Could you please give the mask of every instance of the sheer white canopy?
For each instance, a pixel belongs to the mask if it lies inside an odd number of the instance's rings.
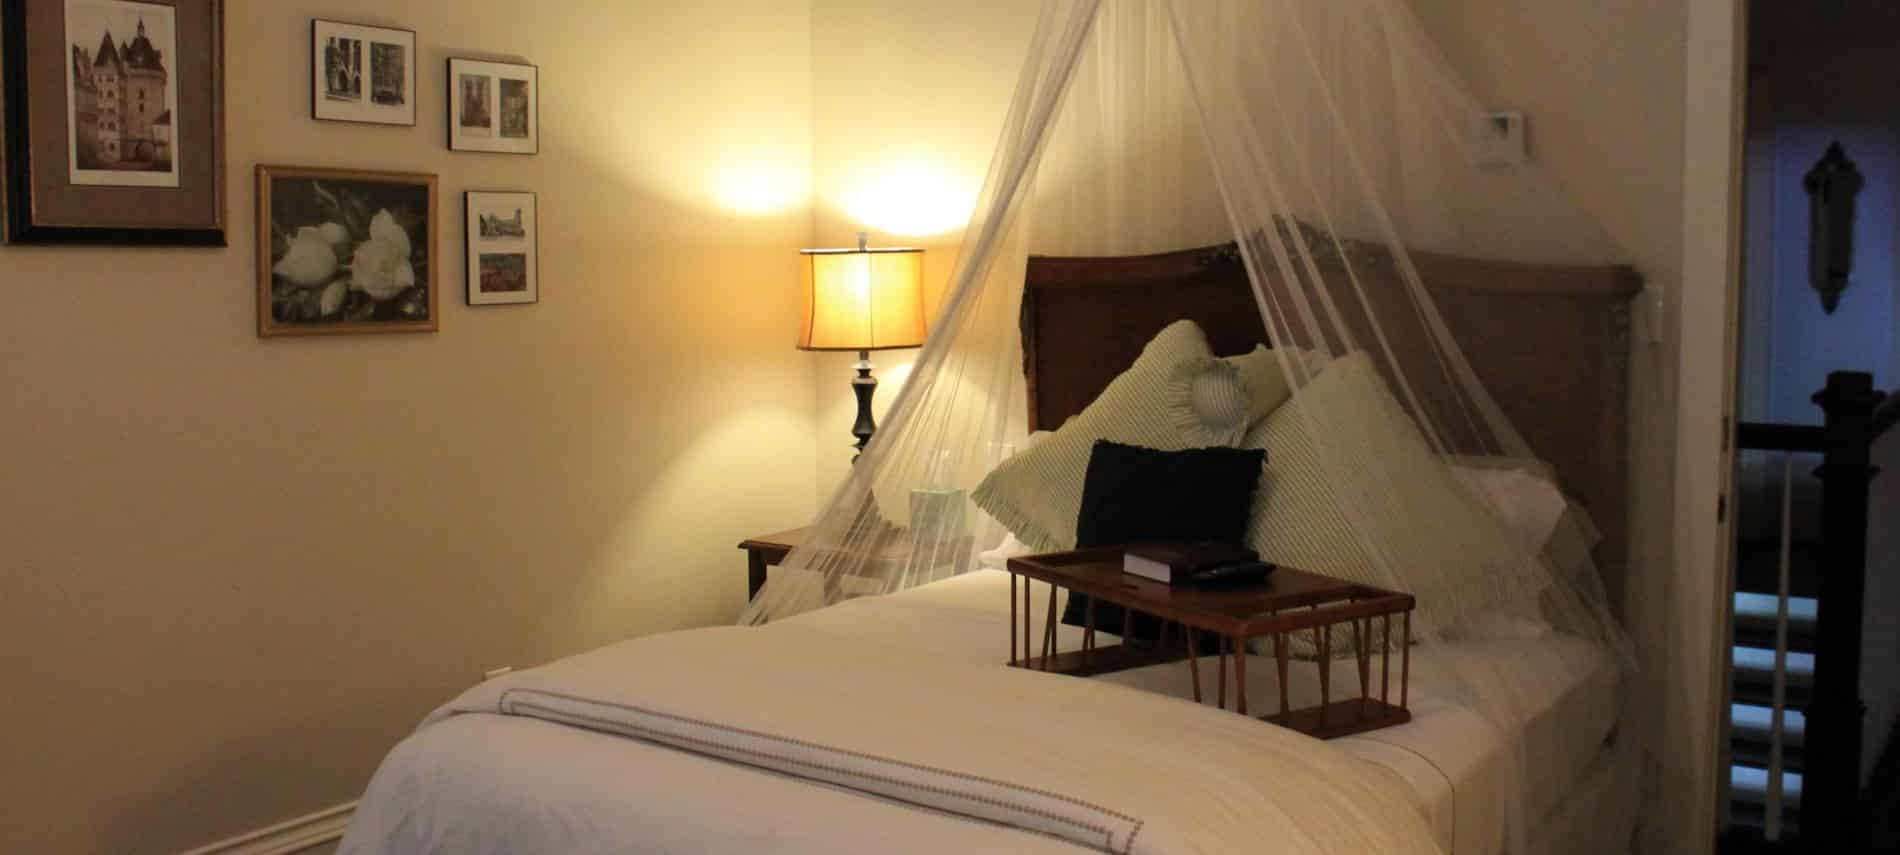
[[[1294,431],[1323,476],[1328,522],[1349,529],[1356,566],[1382,587],[1419,594],[1418,644],[1509,635],[1531,622],[1590,640],[1627,661],[1626,646],[1589,559],[1589,524],[1570,514],[1546,543],[1526,542],[1504,522],[1508,510],[1451,465],[1468,457],[1536,459],[1456,342],[1413,261],[1418,253],[1537,263],[1607,263],[1618,257],[1606,236],[1530,161],[1492,153],[1484,111],[1400,0],[1046,0],[989,172],[928,341],[876,438],[806,537],[747,610],[744,622],[764,622],[853,597],[895,592],[964,572],[1012,533],[1039,550],[1072,547],[1045,532],[1010,531],[971,499],[987,476],[1027,443],[1020,315],[1030,256],[1124,256],[1234,243],[1248,273],[1270,355],[1293,392]],[[1459,700],[1502,725],[1518,714],[1516,686],[1473,665]],[[1316,377],[1361,370],[1390,396],[1391,408],[1317,390]],[[1533,818],[1521,804],[1511,824],[1515,852]],[[1517,757],[1520,775],[1550,758]]]

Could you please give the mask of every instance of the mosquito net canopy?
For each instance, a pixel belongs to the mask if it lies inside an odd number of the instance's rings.
[[[987,177],[929,338],[887,419],[845,483],[747,611],[745,622],[767,622],[856,597],[893,593],[975,570],[1004,551],[1039,552],[1072,549],[1094,439],[1167,450],[1225,447],[1267,452],[1244,540],[1266,559],[1417,596],[1411,638],[1419,647],[1558,632],[1628,661],[1590,553],[1593,531],[1580,513],[1550,514],[1537,537],[1523,536],[1523,512],[1477,477],[1488,461],[1537,459],[1487,390],[1435,304],[1418,261],[1429,256],[1546,264],[1605,264],[1618,258],[1602,231],[1509,144],[1400,0],[1046,0]],[[1216,356],[1193,325],[1167,325],[1096,403],[1048,438],[1029,436],[1022,319],[1026,272],[1033,256],[1131,256],[1226,244],[1245,272],[1264,350]],[[1461,666],[1455,699],[1508,732],[1524,714],[1524,667],[1504,656]],[[1521,799],[1508,805],[1508,849],[1520,848],[1536,816]],[[1509,757],[1520,782],[1555,757]],[[1088,339],[1041,344],[1086,352]]]

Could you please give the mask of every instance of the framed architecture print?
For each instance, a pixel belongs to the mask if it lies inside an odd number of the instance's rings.
[[[377,27],[316,19],[312,23],[312,114],[314,119],[411,126],[416,125],[416,34],[408,30]]]
[[[258,239],[258,335],[267,336],[433,331],[438,328],[438,287],[433,273],[437,228],[436,175],[259,165],[257,169]]]
[[[0,0],[0,55],[4,55],[4,148],[5,236],[13,243],[224,246],[226,221],[223,0]]]
[[[524,192],[471,191],[465,194],[467,279],[467,304],[472,305],[538,303],[538,216],[536,194]]]
[[[449,143],[451,150],[536,155],[539,150],[538,67],[530,65],[452,58],[448,62]]]

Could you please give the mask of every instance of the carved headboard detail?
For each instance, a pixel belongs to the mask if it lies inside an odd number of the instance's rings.
[[[1554,466],[1564,489],[1588,511],[1604,535],[1596,555],[1613,603],[1620,603],[1628,548],[1628,377],[1630,301],[1643,287],[1639,276],[1631,267],[1534,265],[1412,252],[1411,261],[1481,381],[1539,456]],[[1052,429],[1087,406],[1162,327],[1182,318],[1198,322],[1219,355],[1240,354],[1268,341],[1256,299],[1235,246],[1231,244],[1145,256],[1094,258],[1036,256],[1029,259],[1021,318],[1030,429]],[[1363,279],[1397,275],[1393,265],[1354,254],[1353,271]],[[1410,352],[1429,360],[1424,343],[1399,338],[1392,343],[1402,363]],[[1317,260],[1322,272],[1341,269],[1337,255]]]

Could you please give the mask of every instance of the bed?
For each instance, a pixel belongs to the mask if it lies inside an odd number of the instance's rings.
[[[658,852],[1231,852],[1274,840],[1284,852],[1427,851],[1491,855],[1510,843],[1495,788],[1526,781],[1526,849],[1554,854],[1626,850],[1636,791],[1632,753],[1616,739],[1617,670],[1598,649],[1566,637],[1442,644],[1414,660],[1412,723],[1324,744],[1189,701],[1189,674],[1178,662],[1084,681],[1000,667],[1007,656],[1007,575],[985,568],[890,596],[859,599],[762,627],[699,630],[631,641],[481,686],[443,708],[391,753],[371,784],[342,847],[343,853]],[[1639,286],[1629,269],[1524,265],[1420,255],[1414,261],[1489,388],[1603,533],[1596,557],[1611,590],[1621,589],[1625,488],[1627,303]],[[1182,317],[1200,322],[1217,352],[1241,353],[1263,340],[1250,290],[1232,248],[1213,247],[1141,258],[1031,258],[1024,298],[1023,329],[1030,426],[1055,426],[1085,406],[1159,328]],[[1463,657],[1503,661],[1497,671],[1531,686],[1506,722],[1490,723],[1457,704],[1436,675]],[[1273,696],[1275,668],[1253,667],[1249,694]],[[1317,671],[1289,682],[1295,697],[1316,692]],[[1144,781],[1104,771],[1144,768]]]

